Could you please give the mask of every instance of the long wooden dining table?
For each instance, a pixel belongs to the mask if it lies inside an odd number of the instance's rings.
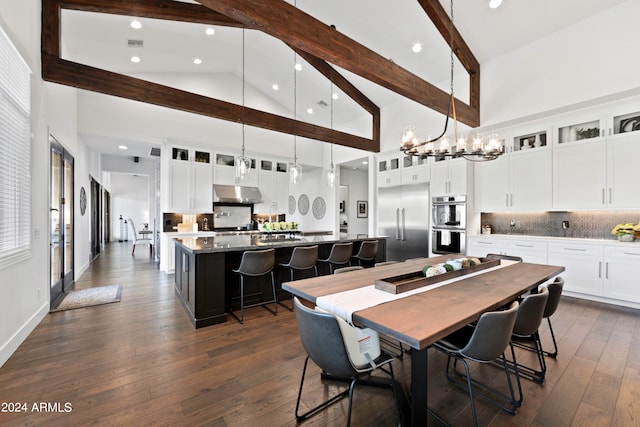
[[[496,309],[544,283],[564,271],[564,267],[520,262],[470,277],[463,276],[449,284],[403,298],[354,312],[352,318],[354,324],[371,328],[410,347],[411,360],[410,413],[404,417],[407,424],[415,426],[426,426],[428,417],[427,406],[427,349],[431,344],[467,324],[479,318],[482,313]],[[335,275],[318,277],[283,283],[282,288],[303,299],[315,304],[319,297],[370,286],[377,280],[419,271],[427,264],[431,265],[461,256],[447,256],[417,259]]]

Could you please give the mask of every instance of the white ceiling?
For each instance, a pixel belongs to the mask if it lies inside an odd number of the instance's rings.
[[[142,19],[143,28],[138,31],[129,27],[131,17],[64,11],[62,18],[63,56],[67,59],[130,75],[145,73],[231,73],[242,79],[242,29],[215,27],[215,36],[206,36],[204,25]],[[448,91],[449,59],[448,47],[416,0],[298,0],[296,6],[341,32],[428,81]],[[562,29],[628,0],[505,0],[499,9],[489,9],[487,0],[456,0],[454,6],[455,25],[481,64],[505,53]],[[257,31],[246,30],[245,35],[245,82],[289,111],[293,111],[293,73],[294,53],[280,41]],[[320,108],[316,103],[321,100],[330,105],[330,83],[309,65],[303,62],[303,70],[297,73],[296,93],[297,117],[322,126],[330,126],[330,108]],[[343,74],[377,105],[383,107],[398,100],[398,95],[341,69]],[[334,104],[334,122],[337,127],[362,115],[363,111],[343,94]],[[82,139],[95,151],[122,154],[115,146],[123,142],[85,133]],[[461,81],[466,86],[466,79],[456,73],[456,95],[466,100],[458,88]],[[128,39],[144,40],[144,48],[127,47]],[[415,41],[422,43],[424,49],[416,55],[411,48]],[[126,155],[148,156],[147,144],[135,155],[128,149]],[[135,65],[129,59],[134,53],[143,60]],[[195,57],[202,58],[202,65],[192,64]],[[305,112],[310,105],[315,109],[313,116]],[[450,8],[448,0],[440,0],[446,10]],[[281,88],[276,92],[270,88],[276,82]],[[463,68],[456,62],[456,71]],[[126,145],[136,146],[135,140]]]

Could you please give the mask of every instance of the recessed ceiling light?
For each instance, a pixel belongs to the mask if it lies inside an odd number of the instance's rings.
[[[279,85],[276,83],[275,82],[272,86],[272,88],[274,91],[278,91],[279,89]]]
[[[337,92],[335,92],[332,94],[332,98],[335,100],[339,99],[339,96]]]
[[[128,148],[127,146],[123,145],[119,145],[118,148],[122,150],[127,150]]]
[[[368,161],[364,160],[366,161],[362,161],[363,166],[364,165],[368,165]]]
[[[502,0],[490,0],[489,4],[490,8],[497,8],[502,4]]]
[[[301,71],[302,69],[302,65],[300,63],[296,63],[294,67],[296,69],[294,70]]]
[[[139,20],[135,19],[131,21],[130,26],[131,28],[136,29],[140,29],[142,28],[142,24]]]
[[[414,43],[412,47],[412,51],[415,53],[419,53],[422,49],[422,47],[421,43],[417,42],[415,43]]]
[[[195,58],[193,61],[194,64],[196,65],[200,65],[202,62],[203,61],[199,58]]]
[[[215,30],[212,28],[210,27],[205,30],[206,35],[209,35],[210,36],[215,34]]]
[[[137,56],[132,56],[130,59],[131,62],[136,63],[138,63],[142,60]]]
[[[308,108],[307,111],[308,114],[313,114],[313,110],[312,108]]]

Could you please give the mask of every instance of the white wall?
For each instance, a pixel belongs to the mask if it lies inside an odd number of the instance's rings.
[[[296,184],[289,184],[289,194],[295,197],[296,205],[301,194],[306,194],[309,199],[309,212],[305,215],[301,215],[297,208],[293,215],[287,215],[287,221],[295,221],[300,223],[300,228],[305,231],[328,231],[335,232],[337,223],[338,209],[336,202],[336,196],[337,186],[333,188],[329,188],[326,183],[326,169],[322,168],[318,168],[311,170],[303,171],[302,179]],[[314,200],[320,196],[325,202],[326,209],[324,218],[318,219],[314,217],[312,208]]]
[[[131,217],[139,231],[142,227],[142,223],[148,222],[153,229],[156,216],[156,193],[155,184],[156,176],[159,172],[158,165],[160,161],[158,158],[140,158],[137,163],[130,157],[102,155],[102,169],[106,172],[105,177],[109,184],[109,189],[112,198],[111,235],[111,241],[118,241],[119,235],[119,215],[123,214],[124,219]],[[135,196],[137,200],[132,206],[128,200]],[[132,197],[133,192],[140,193]],[[130,190],[126,185],[132,185]],[[144,181],[144,192],[143,190],[142,181]]]
[[[40,77],[39,43],[40,35],[40,0],[24,0],[19,2],[7,1],[0,2],[0,24],[24,57],[33,72],[32,82],[32,129],[31,184],[31,222],[32,230],[31,243],[32,258],[9,267],[0,271],[0,359],[1,366],[48,312],[49,304],[49,241],[48,237],[49,193],[49,149],[47,124],[43,86]]]
[[[363,171],[345,167],[340,167],[340,185],[348,186],[348,190],[349,198],[347,202],[346,209],[349,235],[368,234],[368,228],[369,218],[373,218],[373,214],[371,210],[374,206],[369,199],[368,190],[368,173]],[[367,218],[357,218],[357,201],[367,201],[368,205],[369,213]]]
[[[640,38],[640,1],[630,0],[617,6],[574,25],[481,65],[481,123],[485,126],[598,98],[640,87],[640,57],[637,53],[637,42]]]
[[[136,227],[137,231],[141,230],[145,222],[153,225],[153,216],[149,216],[149,205],[150,207],[149,194],[150,181],[149,176],[116,173],[111,173],[112,215],[112,221],[111,228],[113,231],[111,237],[112,241],[118,241],[120,234],[120,228],[119,217],[121,214],[124,220],[132,219]],[[128,229],[128,240],[132,241],[131,229]]]

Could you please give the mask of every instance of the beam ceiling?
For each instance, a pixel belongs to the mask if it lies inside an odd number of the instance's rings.
[[[107,2],[99,0],[42,0],[42,73],[45,80],[84,89],[231,121],[375,152],[380,150],[380,109],[329,64],[335,64],[397,93],[446,115],[450,95],[309,15],[281,0],[200,0],[201,5],[165,0],[114,0]],[[260,30],[285,42],[304,59],[372,115],[373,135],[370,139],[218,100],[65,60],[60,57],[60,18],[62,8],[89,12],[104,13],[235,27],[245,27]],[[453,49],[470,76],[470,105],[456,99],[458,119],[472,127],[479,126],[479,64],[456,29],[450,37],[452,24],[438,0],[417,0]]]

